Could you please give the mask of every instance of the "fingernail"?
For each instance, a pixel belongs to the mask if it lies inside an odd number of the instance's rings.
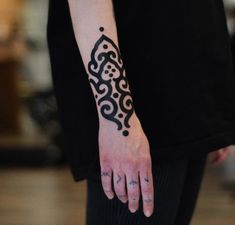
[[[129,208],[131,209],[129,210],[133,213],[136,212],[136,209]]]
[[[151,215],[149,210],[146,210],[145,213],[146,216],[149,217]]]
[[[112,194],[107,196],[109,199],[113,199],[114,195]]]
[[[127,199],[121,199],[122,202],[125,203],[127,202]]]

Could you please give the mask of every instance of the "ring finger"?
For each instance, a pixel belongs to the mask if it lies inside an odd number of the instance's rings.
[[[125,175],[126,176],[127,184],[128,202],[129,202],[128,206],[131,212],[135,212],[138,209],[139,205],[140,192],[139,183],[138,171],[137,170]]]

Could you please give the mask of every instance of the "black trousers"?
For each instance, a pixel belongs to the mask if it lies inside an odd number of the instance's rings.
[[[142,198],[140,197],[139,209],[135,213],[131,213],[128,209],[128,203],[123,203],[115,196],[111,201],[107,198],[103,191],[100,176],[100,171],[93,174],[87,181],[87,200],[86,221],[86,225],[189,225],[195,208],[206,163],[207,155],[206,153],[188,158],[173,160],[174,159],[161,161],[152,165],[154,188],[154,213],[149,217],[145,217],[143,213],[142,202]]]

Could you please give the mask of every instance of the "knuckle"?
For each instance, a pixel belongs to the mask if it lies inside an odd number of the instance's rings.
[[[149,185],[142,185],[141,188],[142,189],[142,193],[145,193],[143,194],[148,193],[152,193],[153,192],[153,188]]]
[[[149,193],[145,193],[147,194],[143,195],[143,199],[145,203],[147,202],[151,202],[153,198],[153,194]]]
[[[102,186],[105,191],[111,191],[112,189],[112,188],[111,184],[106,182],[102,182]]]
[[[111,168],[107,166],[101,166],[101,172],[100,170],[101,176],[101,178],[111,178],[112,172]]]
[[[105,188],[107,188],[111,187],[111,183],[108,181],[104,179],[102,179],[101,182],[102,182],[102,186]]]
[[[130,195],[132,196],[128,196],[128,200],[133,203],[137,203],[138,200],[139,202],[139,196],[137,195]]]
[[[134,190],[134,192],[139,191],[139,184],[138,180],[134,179],[130,180],[128,182],[128,189],[131,194]]]
[[[151,187],[149,186],[144,186],[146,187],[142,187],[142,191],[143,195],[151,194],[153,191]]]
[[[145,205],[149,207],[153,205],[153,203],[152,198],[148,197],[146,198],[144,198],[143,201]]]
[[[136,192],[132,193],[128,193],[128,196],[130,199],[137,198],[135,199],[139,198],[139,193],[134,193]]]
[[[110,170],[111,168],[111,163],[109,161],[105,160],[100,160],[100,166],[102,170]]]
[[[133,170],[137,168],[138,163],[136,159],[127,159],[126,163],[124,164],[126,164],[126,168],[130,170]]]
[[[132,197],[137,196],[141,195],[140,194],[138,189],[134,190],[128,190],[128,196]]]
[[[115,190],[120,191],[118,190],[123,190],[124,188],[124,183],[121,181],[117,182],[119,181],[117,179],[114,184],[114,186]]]
[[[114,172],[114,182],[115,186],[119,187],[122,186],[123,186],[125,179],[125,174],[122,172]]]
[[[151,166],[151,160],[150,156],[142,156],[138,158],[127,158],[123,163],[124,167],[128,170],[132,171],[136,171],[139,167],[147,168]]]
[[[110,186],[111,185],[109,180],[106,179],[108,178],[102,178],[101,181],[103,186]]]
[[[151,165],[152,163],[152,161],[150,157],[146,157],[148,158],[144,158],[146,159],[144,160],[147,165]]]
[[[145,167],[147,167],[151,165],[151,158],[149,156],[146,156],[142,157],[142,158],[140,162],[141,165]]]
[[[101,178],[105,179],[106,178],[111,178],[111,171],[109,170],[105,170],[105,169],[101,171]]]
[[[111,186],[104,184],[102,186],[105,192],[107,192],[111,191]]]
[[[133,177],[133,175],[135,175],[138,169],[138,167],[133,165],[126,165],[124,168],[124,170],[126,173],[127,178],[128,176],[132,177],[131,176]]]
[[[115,192],[118,194],[122,194],[120,195],[125,194],[125,190],[122,188],[114,186]]]
[[[100,162],[101,166],[105,167],[109,167],[110,164],[111,166],[111,158],[108,156],[100,156]]]
[[[109,184],[111,179],[110,177],[105,175],[101,175],[101,180],[103,184]]]
[[[111,185],[110,184],[106,182],[102,182],[102,187],[106,190],[107,190],[111,189]]]

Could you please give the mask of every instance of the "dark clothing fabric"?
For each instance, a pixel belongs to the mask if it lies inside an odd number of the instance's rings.
[[[100,173],[93,173],[88,180],[87,204],[86,217],[86,225],[165,225],[189,225],[195,208],[205,168],[207,155],[206,154],[202,154],[193,157],[175,160],[163,160],[157,164],[153,165],[154,201],[154,212],[148,219],[143,213],[142,197],[140,199],[139,204],[139,208],[133,215],[128,208],[128,203],[123,203],[115,196],[111,201],[107,198],[103,191],[100,177]]]
[[[139,0],[131,1],[125,1],[113,0],[120,49],[134,103],[136,113],[149,140],[152,159],[154,164],[164,158],[181,158],[191,156],[201,152],[209,152],[231,144],[235,144],[235,80],[230,42],[222,0],[201,0],[159,1],[151,0],[144,2]],[[52,69],[53,81],[69,160],[75,181],[81,180],[88,177],[97,165],[99,159],[98,148],[98,116],[95,101],[74,35],[67,0],[50,0],[48,24],[48,43]]]

